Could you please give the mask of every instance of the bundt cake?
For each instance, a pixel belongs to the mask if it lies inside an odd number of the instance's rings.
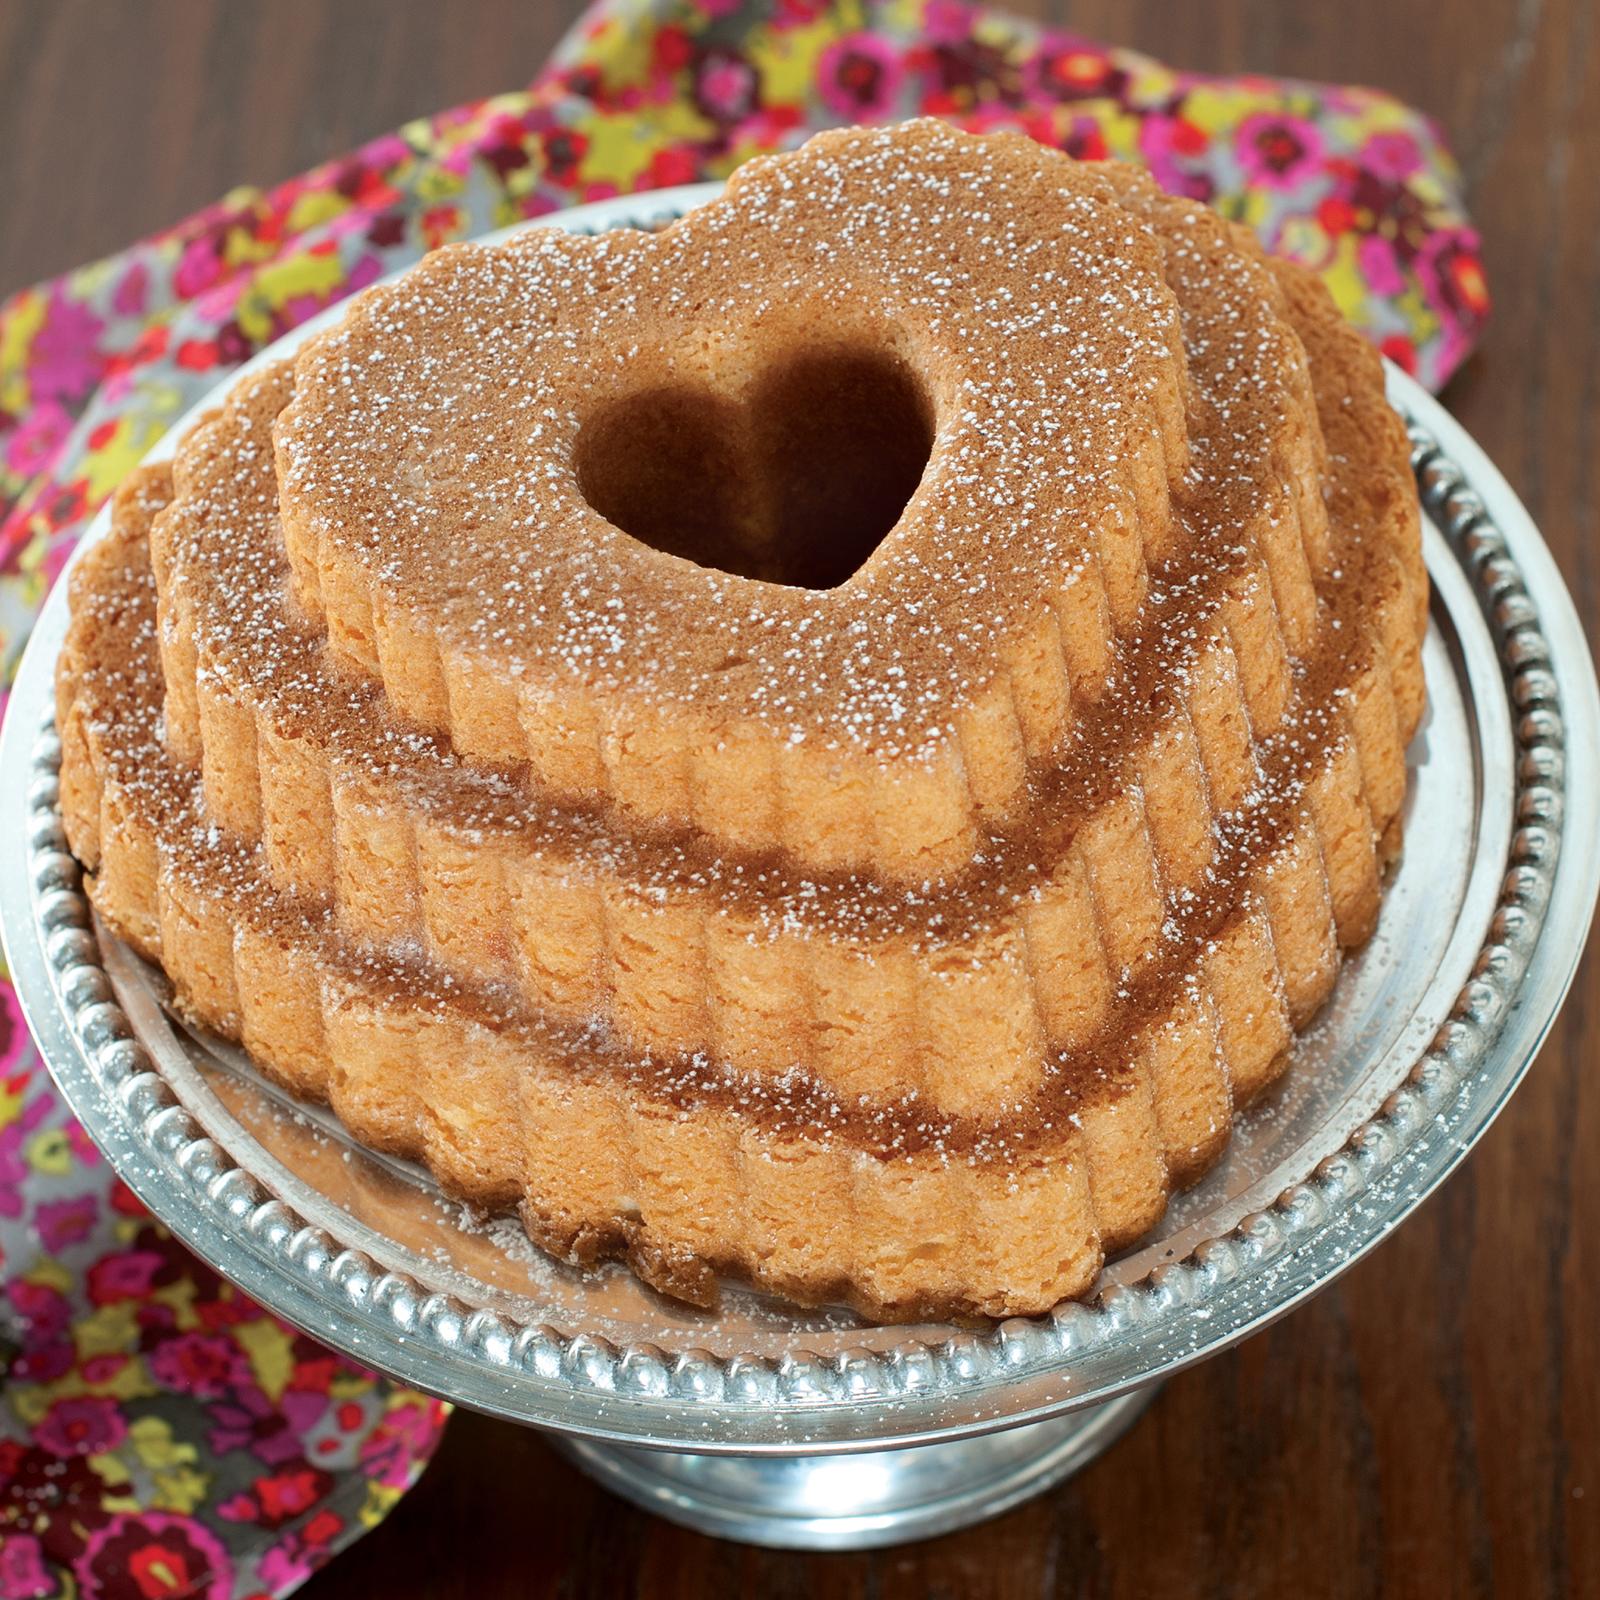
[[[970,137],[931,122],[832,133],[740,168],[721,197],[656,233],[531,230],[500,246],[441,249],[282,362],[246,375],[165,464],[142,469],[116,498],[111,534],[77,566],[59,688],[65,822],[104,920],[167,970],[177,1005],[303,1095],[326,1099],[363,1142],[425,1159],[448,1187],[489,1207],[519,1203],[534,1238],[573,1260],[621,1253],[655,1286],[706,1303],[726,1273],[803,1302],[844,1301],[877,1318],[1009,1316],[1080,1293],[1225,1146],[1233,1112],[1270,1084],[1377,914],[1383,866],[1398,846],[1407,745],[1422,713],[1427,588],[1404,430],[1385,402],[1381,366],[1306,271],[1265,258],[1247,234],[1124,167],[1080,163],[1012,136]]]

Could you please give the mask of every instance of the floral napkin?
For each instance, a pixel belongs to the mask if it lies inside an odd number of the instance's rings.
[[[443,243],[584,200],[724,175],[749,155],[798,142],[818,127],[933,113],[972,129],[1015,128],[1082,157],[1141,161],[1167,188],[1205,200],[1321,273],[1342,309],[1395,361],[1437,388],[1468,353],[1488,308],[1482,269],[1453,162],[1434,123],[1383,93],[1255,77],[1206,77],[952,0],[599,0],[528,89],[444,112],[271,189],[243,189],[150,240],[0,303],[0,661],[9,680],[39,604],[95,511],[170,423],[247,357],[318,310]],[[0,984],[0,1600],[76,1595],[138,1600],[283,1594],[391,1507],[430,1457],[448,1408],[358,1368],[268,1316],[182,1250],[117,1181],[58,1101],[6,988]]]

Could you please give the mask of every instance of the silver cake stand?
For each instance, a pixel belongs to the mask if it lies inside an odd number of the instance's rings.
[[[1352,961],[1281,1086],[1241,1123],[1221,1165],[1173,1206],[1151,1239],[1106,1267],[1094,1298],[986,1330],[869,1326],[845,1312],[804,1313],[734,1287],[714,1315],[665,1301],[616,1267],[580,1273],[540,1256],[508,1221],[464,1212],[419,1169],[360,1150],[327,1115],[286,1100],[233,1048],[185,1033],[164,1011],[164,980],[96,926],[59,823],[51,677],[68,618],[62,585],[48,601],[20,669],[0,747],[0,919],[20,1003],[62,1093],[119,1174],[180,1240],[267,1308],[358,1360],[453,1401],[550,1431],[583,1466],[623,1496],[704,1531],[779,1547],[860,1548],[946,1531],[1000,1512],[1083,1466],[1134,1420],[1165,1376],[1244,1339],[1331,1282],[1393,1229],[1458,1166],[1518,1084],[1550,1026],[1581,953],[1600,881],[1600,705],[1584,637],[1557,570],[1522,506],[1471,439],[1416,384],[1391,371],[1391,396],[1410,421],[1435,600],[1425,654],[1431,706],[1415,744],[1405,850],[1372,944]],[[574,229],[655,224],[715,192],[702,187],[585,208],[559,220]]]

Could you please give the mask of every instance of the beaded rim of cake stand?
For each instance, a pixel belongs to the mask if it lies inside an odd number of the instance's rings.
[[[429,1288],[311,1225],[226,1154],[176,1098],[118,1003],[100,959],[78,864],[67,850],[58,806],[60,743],[48,716],[34,748],[29,804],[28,863],[34,915],[61,1010],[102,1091],[154,1162],[179,1178],[198,1203],[234,1234],[249,1237],[288,1274],[402,1335],[491,1369],[621,1398],[799,1411],[868,1399],[893,1402],[971,1390],[986,1379],[1057,1371],[1106,1343],[1192,1307],[1302,1248],[1390,1169],[1469,1080],[1499,1034],[1544,928],[1561,847],[1564,812],[1565,730],[1560,688],[1540,616],[1506,540],[1465,475],[1424,427],[1409,423],[1413,467],[1424,503],[1472,582],[1504,669],[1515,744],[1513,834],[1499,897],[1472,975],[1404,1082],[1338,1151],[1266,1207],[1133,1284],[1111,1284],[1089,1301],[1065,1303],[1043,1317],[1009,1319],[988,1332],[955,1331],[947,1338],[823,1357],[799,1348],[779,1359],[617,1343],[545,1324],[527,1325]]]

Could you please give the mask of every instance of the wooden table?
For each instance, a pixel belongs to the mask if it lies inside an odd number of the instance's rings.
[[[531,1432],[460,1414],[423,1482],[386,1523],[307,1586],[309,1600],[373,1594],[488,1595],[1035,1596],[1600,1594],[1600,1120],[1600,968],[1592,949],[1565,1012],[1531,1077],[1464,1172],[1376,1255],[1282,1325],[1169,1384],[1145,1420],[1091,1471],[1002,1520],[939,1541],[873,1555],[799,1558],[708,1541],[624,1507],[568,1468]],[[573,0],[392,1],[0,0],[0,291],[108,251],[241,183],[276,180],[414,115],[525,81],[577,10]],[[1371,83],[1397,92],[1441,119],[1467,172],[1497,308],[1487,340],[1444,397],[1516,486],[1551,543],[1593,637],[1600,617],[1600,17],[1584,0],[1348,0],[1313,5],[1270,0],[1034,0],[1020,8],[1186,65]]]

